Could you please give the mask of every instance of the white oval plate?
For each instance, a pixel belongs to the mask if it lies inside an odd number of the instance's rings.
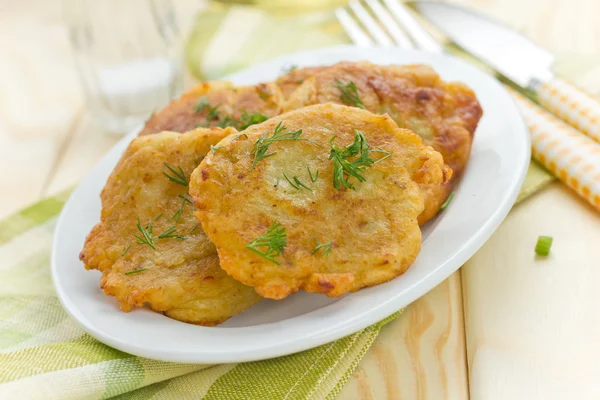
[[[359,48],[350,45],[292,54],[227,77],[237,84],[251,84],[276,78],[286,66],[326,65],[345,60],[365,60],[382,64],[422,63],[431,65],[444,79],[462,81],[474,89],[484,110],[473,144],[470,162],[450,206],[424,228],[422,251],[416,261],[404,275],[392,281],[335,299],[316,294],[297,293],[281,301],[264,300],[218,327],[203,327],[182,323],[146,309],[137,309],[129,313],[121,313],[114,298],[105,296],[99,287],[99,272],[85,270],[78,257],[88,231],[98,222],[101,208],[99,195],[110,173],[135,132],[122,139],[101,161],[74,191],[63,210],[56,228],[52,259],[52,277],[60,300],[67,311],[93,337],[120,350],[140,356],[172,362],[201,363],[242,362],[276,357],[304,350],[341,338],[377,322],[409,304],[433,288],[456,270],[481,247],[502,221],[515,201],[526,173],[530,157],[529,135],[511,98],[497,81],[467,63],[448,56],[396,49]]]

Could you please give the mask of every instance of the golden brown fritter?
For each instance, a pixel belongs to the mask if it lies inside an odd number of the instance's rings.
[[[390,66],[380,66],[365,62],[342,62],[311,75],[290,95],[285,110],[297,109],[311,104],[332,103],[358,105],[343,95],[342,87],[352,95],[352,91],[348,84],[355,84],[357,95],[365,109],[378,114],[386,113],[402,128],[410,129],[420,136],[425,144],[431,146],[442,154],[446,163],[450,166],[455,175],[448,185],[428,185],[423,187],[426,194],[426,207],[418,222],[423,224],[437,213],[440,205],[444,202],[467,163],[475,130],[482,114],[482,110],[473,91],[461,83],[444,82],[432,68],[422,65]],[[296,74],[301,74],[303,70],[298,70]]]
[[[288,72],[280,76],[275,82],[279,87],[285,99],[287,99],[292,93],[295,90],[308,78],[328,68],[328,66],[316,66],[318,67],[313,67],[293,68]]]
[[[236,87],[232,83],[223,81],[213,81],[200,84],[186,92],[178,99],[173,101],[164,108],[153,114],[140,133],[140,136],[166,131],[185,132],[198,127],[226,127],[230,126],[242,129],[251,124],[261,122],[268,118],[281,114],[283,103],[283,97],[278,86],[272,83],[259,84],[252,86]]]
[[[253,286],[264,298],[281,299],[301,288],[333,297],[390,280],[404,272],[414,260],[420,250],[421,236],[417,218],[423,209],[423,196],[418,184],[441,184],[448,172],[439,153],[424,145],[415,133],[397,127],[391,118],[355,108],[331,104],[322,104],[287,113],[246,129],[242,135],[227,137],[218,144],[219,150],[207,156],[193,173],[190,180],[190,193],[198,209],[197,215],[208,237],[217,247],[222,268],[242,283]],[[285,229],[286,245],[281,249],[281,230],[275,236],[267,232],[278,223]],[[344,177],[344,164],[349,170],[358,168],[364,182],[355,176]],[[253,241],[265,235],[272,236],[271,247]],[[368,144],[361,144],[360,131]]]
[[[174,182],[167,178],[166,173],[178,180],[179,167],[187,180],[192,171],[210,150],[210,145],[214,145],[228,134],[235,133],[233,128],[224,129],[199,129],[182,134],[166,132],[134,139],[111,174],[101,195],[102,203],[101,222],[93,228],[80,255],[87,269],[99,269],[102,273],[101,285],[107,295],[115,296],[124,312],[149,304],[151,308],[175,319],[201,325],[215,325],[242,311],[260,299],[253,289],[234,280],[221,269],[215,247],[207,238],[193,213],[194,208],[188,194],[188,187]],[[133,235],[144,236],[137,227],[138,217],[143,229],[151,231],[149,244],[141,244]],[[165,163],[174,169],[178,174],[168,170]]]

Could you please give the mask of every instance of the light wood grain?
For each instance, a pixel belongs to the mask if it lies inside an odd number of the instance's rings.
[[[426,295],[407,307],[404,314],[384,327],[370,350],[361,362],[340,395],[339,399],[357,399],[364,400],[387,399],[391,400],[402,399],[468,399],[468,391],[465,354],[465,347],[460,272],[457,272]]]
[[[526,399],[600,399],[600,313],[597,308],[600,303],[600,215],[567,189],[557,183],[543,194],[516,207],[494,235],[463,268],[465,296],[467,346],[472,400]],[[534,248],[538,235],[552,235],[554,241],[549,258],[535,257]]]

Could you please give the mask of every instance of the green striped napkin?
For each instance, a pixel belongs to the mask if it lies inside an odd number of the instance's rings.
[[[42,201],[0,222],[0,399],[183,399],[331,399],[335,398],[384,325],[401,314],[395,314],[375,325],[335,342],[289,356],[258,362],[217,365],[204,365],[165,363],[133,356],[104,345],[83,332],[62,310],[52,287],[49,271],[50,248],[56,220],[68,192]],[[342,32],[332,27],[332,14],[324,13],[290,19],[270,17],[255,9],[234,8],[229,14],[206,14],[200,17],[187,47],[190,62],[197,74],[214,77],[285,52],[306,48],[336,44],[346,40]],[[524,198],[552,180],[545,171],[533,165],[520,198]],[[232,25],[240,28],[231,31]]]

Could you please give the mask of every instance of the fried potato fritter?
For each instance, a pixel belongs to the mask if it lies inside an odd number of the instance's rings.
[[[382,66],[364,62],[342,62],[333,66],[317,71],[309,70],[304,74],[308,75],[289,97],[285,110],[292,110],[314,104],[335,103],[361,107],[377,114],[387,113],[400,127],[412,130],[420,136],[425,144],[440,152],[454,173],[454,178],[447,184],[423,185],[425,196],[425,208],[418,221],[423,224],[435,215],[449,194],[467,164],[475,130],[482,115],[482,110],[473,91],[463,84],[452,82],[444,82],[432,68],[423,65],[389,66]],[[342,88],[358,97],[360,104],[348,102],[348,98],[343,96]],[[300,69],[292,72],[301,76],[304,72]],[[283,76],[280,81],[290,81],[291,77]],[[348,85],[355,85],[355,93]]]
[[[200,127],[226,127],[230,126],[241,129],[282,113],[284,99],[278,86],[273,83],[258,84],[253,86],[236,87],[232,83],[224,81],[215,81],[202,83],[187,91],[178,99],[171,102],[164,108],[154,113],[146,123],[139,135],[141,136],[165,131],[184,132]]]
[[[365,110],[333,104],[321,104],[287,113],[246,129],[242,135],[227,137],[218,144],[219,150],[207,156],[192,174],[190,181],[190,192],[198,210],[196,214],[209,238],[217,247],[222,268],[240,282],[254,287],[258,293],[267,298],[281,299],[300,289],[325,294],[332,297],[390,280],[404,272],[416,258],[421,246],[421,235],[417,219],[423,208],[423,196],[418,184],[441,184],[449,174],[440,154],[422,143],[421,139],[414,133],[398,127],[390,117],[375,115]],[[361,178],[343,173],[348,164],[357,168]],[[286,234],[282,242],[281,227]]]
[[[116,297],[123,311],[129,311],[136,307],[142,307],[147,303],[153,310],[161,312],[174,319],[201,325],[214,325],[222,322],[257,302],[260,298],[253,289],[234,280],[219,267],[219,260],[215,247],[207,238],[193,213],[193,206],[185,183],[193,170],[216,143],[236,130],[228,129],[199,129],[182,134],[166,132],[134,139],[111,174],[101,195],[102,205],[101,222],[93,228],[80,255],[87,269],[99,269],[102,273],[101,286],[106,294]],[[145,238],[141,228],[149,235],[150,239]]]

